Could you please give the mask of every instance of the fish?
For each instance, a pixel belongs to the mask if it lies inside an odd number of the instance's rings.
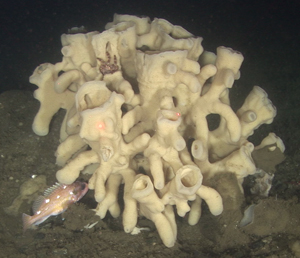
[[[84,182],[77,181],[69,185],[65,184],[57,183],[51,187],[45,190],[44,195],[37,198],[34,202],[32,208],[34,215],[31,216],[24,213],[22,214],[23,228],[23,232],[32,227],[40,224],[46,220],[51,216],[55,216],[60,214],[67,210],[70,205],[78,201],[87,193],[88,189],[88,184]]]

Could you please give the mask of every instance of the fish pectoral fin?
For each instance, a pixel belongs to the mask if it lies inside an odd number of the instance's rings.
[[[43,196],[38,196],[38,197],[34,202],[32,206],[32,209],[34,214],[39,210],[41,206],[45,201],[46,198]]]

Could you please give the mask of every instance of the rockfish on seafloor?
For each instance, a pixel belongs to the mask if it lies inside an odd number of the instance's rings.
[[[66,210],[71,204],[78,201],[87,193],[88,189],[88,184],[84,182],[77,181],[69,185],[56,183],[55,185],[49,188],[44,192],[44,196],[39,196],[35,201],[32,208],[34,215],[32,216],[23,213],[22,217],[23,223],[23,230],[24,232],[33,225],[39,225],[51,216],[54,216],[60,214]]]

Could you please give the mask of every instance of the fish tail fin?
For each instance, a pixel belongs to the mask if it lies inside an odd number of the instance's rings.
[[[24,213],[22,214],[23,228],[23,232],[24,232],[29,228],[31,227],[32,223],[31,219],[32,217]]]

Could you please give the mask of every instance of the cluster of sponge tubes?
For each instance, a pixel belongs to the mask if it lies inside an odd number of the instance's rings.
[[[201,44],[202,38],[194,36],[180,26],[175,26],[162,19],[141,18],[127,15],[115,15],[112,23],[108,23],[105,31],[62,35],[62,45],[63,61],[53,65],[48,63],[38,66],[29,80],[39,87],[33,96],[42,103],[33,123],[33,131],[39,135],[47,135],[52,116],[61,108],[66,109],[66,115],[61,127],[60,137],[61,141],[56,152],[57,164],[63,167],[56,174],[59,182],[69,184],[74,182],[81,172],[90,173],[89,188],[95,190],[95,200],[99,203],[95,211],[103,219],[108,210],[114,218],[120,216],[121,212],[118,200],[118,192],[121,184],[124,184],[124,200],[123,221],[124,231],[130,233],[136,227],[138,215],[142,215],[153,221],[164,244],[169,248],[175,244],[177,233],[174,205],[179,216],[184,216],[189,212],[188,223],[194,226],[201,217],[201,201],[205,200],[212,215],[220,215],[223,210],[222,196],[205,182],[217,173],[226,171],[234,173],[240,184],[247,175],[256,173],[256,168],[251,156],[254,146],[246,140],[262,123],[271,123],[276,113],[276,109],[268,99],[266,93],[256,85],[240,109],[236,113],[230,107],[229,90],[240,75],[239,69],[243,61],[242,54],[229,48],[219,47],[216,54],[204,51]],[[219,114],[220,122],[218,128],[210,132],[206,117],[210,114]],[[186,146],[188,141],[192,141],[191,147]]]

